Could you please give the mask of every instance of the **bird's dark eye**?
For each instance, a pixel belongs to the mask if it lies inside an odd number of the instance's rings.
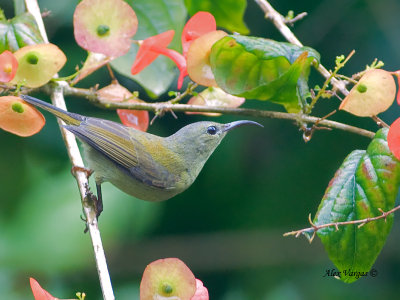
[[[209,126],[207,129],[207,133],[211,135],[215,135],[217,132],[217,128],[214,126]]]

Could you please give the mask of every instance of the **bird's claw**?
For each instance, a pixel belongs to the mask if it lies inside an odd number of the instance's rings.
[[[92,175],[94,171],[88,168],[83,167],[79,166],[74,166],[71,168],[71,172],[75,177],[76,173],[77,172],[81,172],[85,173],[86,177],[88,178]]]

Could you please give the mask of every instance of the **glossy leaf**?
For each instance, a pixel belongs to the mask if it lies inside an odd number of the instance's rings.
[[[223,27],[233,32],[237,32],[242,34],[246,34],[250,33],[243,21],[244,14],[247,4],[246,0],[204,0],[200,1],[196,0],[185,0],[185,4],[187,8],[190,15],[194,15],[197,11],[207,11],[211,13],[215,18],[218,26]]]
[[[196,281],[194,276],[190,269],[180,260],[177,258],[166,258],[164,259],[160,259],[153,262],[148,265],[145,270],[140,285],[140,300],[171,299],[190,300],[196,292]]]
[[[143,40],[147,38],[172,29],[176,32],[182,32],[183,27],[186,20],[186,10],[182,0],[157,0],[153,1],[143,0],[128,0],[127,2],[131,5],[136,12],[139,24],[138,30],[135,36],[136,40]],[[154,62],[137,75],[131,75],[131,66],[139,47],[138,45],[132,43],[130,50],[127,54],[112,61],[110,65],[119,73],[138,82],[142,86],[144,87],[150,96],[155,97],[165,92],[176,77],[177,73],[176,67],[172,61],[166,57],[160,56]],[[180,50],[180,35],[176,34],[172,42],[169,47],[176,50]]]
[[[390,151],[386,139],[388,129],[380,129],[366,150],[355,150],[346,158],[329,184],[314,220],[315,226],[329,223],[358,220],[382,215],[380,209],[387,211],[393,208],[400,184],[400,163],[394,157]],[[356,225],[347,225],[338,227],[338,231],[334,226],[321,229],[317,232],[330,258],[341,273],[341,280],[349,283],[358,279],[356,275],[357,272],[365,273],[369,271],[381,250],[391,229],[393,221],[393,215],[389,215],[386,219],[382,219],[364,224],[361,228]]]
[[[368,71],[361,77],[359,81],[351,90],[341,104],[339,108],[358,116],[363,117],[368,117],[376,115],[388,109],[392,104],[396,96],[396,86],[395,81],[391,73],[381,69],[373,69]]]
[[[44,42],[41,36],[36,23],[32,15],[27,13],[16,16],[12,19],[8,20],[4,20],[0,21],[0,53],[6,50],[11,50],[9,51],[14,52],[23,47],[27,45],[31,45],[40,43]]]
[[[218,86],[227,92],[234,95],[249,98],[261,100],[269,100],[284,105],[287,111],[295,113],[300,112],[306,103],[304,101],[299,94],[300,83],[303,90],[309,71],[310,65],[314,59],[319,61],[319,54],[314,49],[307,47],[301,47],[287,43],[277,42],[272,40],[260,38],[235,35],[231,35],[223,38],[214,44],[211,51],[210,60],[212,70]]]

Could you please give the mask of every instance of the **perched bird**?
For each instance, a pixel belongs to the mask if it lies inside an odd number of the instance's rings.
[[[131,128],[115,122],[92,117],[88,117],[65,111],[39,99],[26,95],[19,95],[22,99],[51,113],[65,122],[64,127],[75,135],[83,144],[85,158],[89,168],[93,171],[99,200],[101,203],[101,183],[109,182],[126,193],[140,199],[150,201],[159,201],[166,200],[184,191],[194,182],[205,163],[225,136],[227,132],[242,125],[251,124],[264,127],[257,122],[244,120],[223,124],[207,121],[193,123],[184,127],[172,135],[165,138]]]

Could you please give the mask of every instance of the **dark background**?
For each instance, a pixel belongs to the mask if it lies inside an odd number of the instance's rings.
[[[305,144],[297,127],[289,121],[273,119],[254,119],[264,125],[264,129],[247,126],[230,133],[210,159],[194,184],[185,192],[164,203],[149,203],[131,198],[108,184],[104,185],[105,210],[100,219],[100,227],[117,300],[138,299],[138,289],[142,272],[147,264],[159,258],[179,256],[208,288],[212,300],[281,299],[328,299],[349,298],[356,299],[395,298],[400,290],[399,229],[396,221],[387,242],[374,267],[379,272],[376,278],[363,278],[351,285],[322,276],[333,267],[318,238],[310,245],[305,238],[282,237],[282,233],[308,226],[307,217],[310,212],[314,215],[328,182],[345,157],[354,149],[365,149],[369,142],[367,138],[336,130],[316,132],[311,142]],[[75,181],[70,174],[70,164],[55,119],[46,113],[47,124],[41,133],[29,138],[21,138],[0,130],[0,299],[31,299],[28,277],[33,276],[52,294],[61,298],[73,298],[76,291],[85,291],[89,299],[101,299],[89,235],[83,234],[84,224],[80,219],[81,207]],[[355,49],[356,53],[342,72],[348,75],[362,70],[376,58],[385,61],[385,70],[394,71],[400,67],[400,2],[394,0],[271,1],[272,6],[284,15],[289,9],[297,13],[306,11],[310,14],[294,26],[293,31],[304,44],[321,52],[321,61],[328,69],[333,67],[335,57]],[[72,16],[76,1],[39,0],[39,6],[53,12],[45,21],[51,42],[57,44],[67,55],[69,62],[60,75],[69,75],[86,55],[73,39]],[[245,19],[252,35],[284,40],[253,1],[248,1]],[[178,115],[178,121],[168,114],[150,127],[149,132],[167,136],[186,124],[210,117]],[[82,99],[66,98],[70,111],[117,120],[115,114],[95,108]],[[372,120],[359,118],[340,111],[333,119],[375,131],[376,127]],[[109,82],[109,75],[102,68],[80,85],[87,88],[99,82],[102,87]],[[314,113],[321,117],[338,106],[339,99],[322,99]],[[279,110],[280,106],[249,100],[243,106]],[[380,117],[390,124],[399,114],[399,108],[395,105]],[[8,17],[13,17],[12,1],[0,0],[0,6],[4,8]],[[311,85],[324,83],[322,77],[314,70],[311,76]],[[131,91],[138,88],[132,81],[120,79]],[[215,119],[221,122],[237,120],[237,116],[225,116]]]

